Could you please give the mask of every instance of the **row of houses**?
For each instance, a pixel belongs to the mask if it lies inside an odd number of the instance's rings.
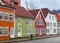
[[[25,8],[20,6],[21,2],[20,4],[20,0],[0,0],[0,40],[7,40],[8,39],[9,40],[11,38],[26,37],[27,37],[31,35],[32,33],[33,36],[37,36],[48,35],[53,35],[60,34],[60,15],[57,13],[51,11],[47,8],[38,9],[30,10],[26,10]]]

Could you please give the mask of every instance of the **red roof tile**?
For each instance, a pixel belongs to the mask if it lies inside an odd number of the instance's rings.
[[[46,8],[42,8],[41,10],[43,14],[43,15],[45,19],[47,15],[50,11],[50,10]],[[30,10],[30,13],[35,17],[36,17],[40,9],[36,9],[34,10]]]
[[[14,7],[15,9],[15,15],[17,16],[30,18],[34,18],[34,16],[24,8],[17,5],[12,6]],[[2,1],[5,5],[6,6],[11,6],[11,5],[6,2],[7,1],[2,0]],[[12,1],[16,1],[18,0],[14,0]]]
[[[34,16],[29,13],[24,7],[16,6],[16,11],[15,9],[16,16],[25,17],[30,18],[34,18]]]
[[[56,14],[57,21],[60,21],[60,15],[58,14]]]
[[[15,8],[9,4],[4,0],[0,0],[4,3],[4,5],[0,4],[3,6],[13,8]]]

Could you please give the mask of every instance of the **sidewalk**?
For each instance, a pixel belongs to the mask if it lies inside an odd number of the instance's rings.
[[[13,39],[2,41],[0,41],[1,43],[4,42],[15,42],[22,41],[20,42],[25,41],[30,41],[32,39],[29,37],[27,38],[19,38]],[[51,36],[47,36],[37,37],[33,37],[33,40],[43,39],[48,38],[59,37],[60,37],[60,35],[49,35]]]

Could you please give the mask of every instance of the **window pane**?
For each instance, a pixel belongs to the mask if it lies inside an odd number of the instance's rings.
[[[13,15],[11,14],[10,13],[9,20],[13,20]]]
[[[56,23],[53,23],[53,26],[56,27]]]
[[[1,27],[0,29],[0,35],[4,34],[3,33],[3,29]]]
[[[49,29],[46,29],[46,32],[49,33]]]
[[[56,29],[54,29],[54,33],[56,33]]]
[[[5,28],[4,30],[4,34],[7,35],[8,35],[8,28]]]
[[[18,18],[18,23],[21,23],[21,18]]]
[[[26,19],[26,24],[29,24],[29,21],[30,20]]]
[[[43,23],[42,20],[39,20],[38,23],[40,25],[44,24]]]
[[[13,20],[13,17],[9,17],[9,20]]]
[[[8,14],[5,14],[5,20],[8,20]]]
[[[14,34],[14,31],[13,33],[14,29],[11,29],[11,34]]]
[[[20,32],[20,29],[18,29],[18,32]]]

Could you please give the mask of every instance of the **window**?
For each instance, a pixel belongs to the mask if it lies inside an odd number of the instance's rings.
[[[13,20],[13,15],[11,13],[9,16],[9,20]]]
[[[49,33],[49,29],[46,29],[46,32]]]
[[[30,26],[32,26],[32,19],[30,19]]]
[[[31,26],[29,32],[30,30],[30,34],[32,34],[32,29]]]
[[[56,33],[56,29],[54,29],[53,32]]]
[[[4,31],[4,35],[8,35],[9,31],[8,33],[8,27],[5,27]]]
[[[21,18],[18,18],[18,23],[21,24]]]
[[[60,23],[58,23],[58,27],[60,27]]]
[[[48,25],[46,26],[49,26],[49,22],[45,23]]]
[[[56,27],[56,23],[53,23],[53,26]]]
[[[10,33],[12,36],[14,34],[14,30],[15,29],[11,28]]]
[[[1,26],[0,29],[0,35],[3,35],[3,30]]]
[[[21,30],[21,25],[18,25],[18,32],[22,31]]]
[[[9,15],[7,14],[5,14],[5,20],[8,20],[9,19]]]
[[[30,20],[26,19],[26,24],[29,24],[29,21]]]
[[[51,16],[49,16],[50,21],[51,20]]]
[[[54,20],[54,16],[52,16],[52,20]]]
[[[52,28],[52,23],[50,21],[50,25]]]
[[[39,20],[38,23],[40,25],[44,24],[43,23],[42,20]]]
[[[29,34],[29,30],[30,29],[26,28],[26,33]]]
[[[37,28],[36,31],[37,34],[39,34],[40,29]]]
[[[3,13],[0,13],[0,19],[3,19]]]

